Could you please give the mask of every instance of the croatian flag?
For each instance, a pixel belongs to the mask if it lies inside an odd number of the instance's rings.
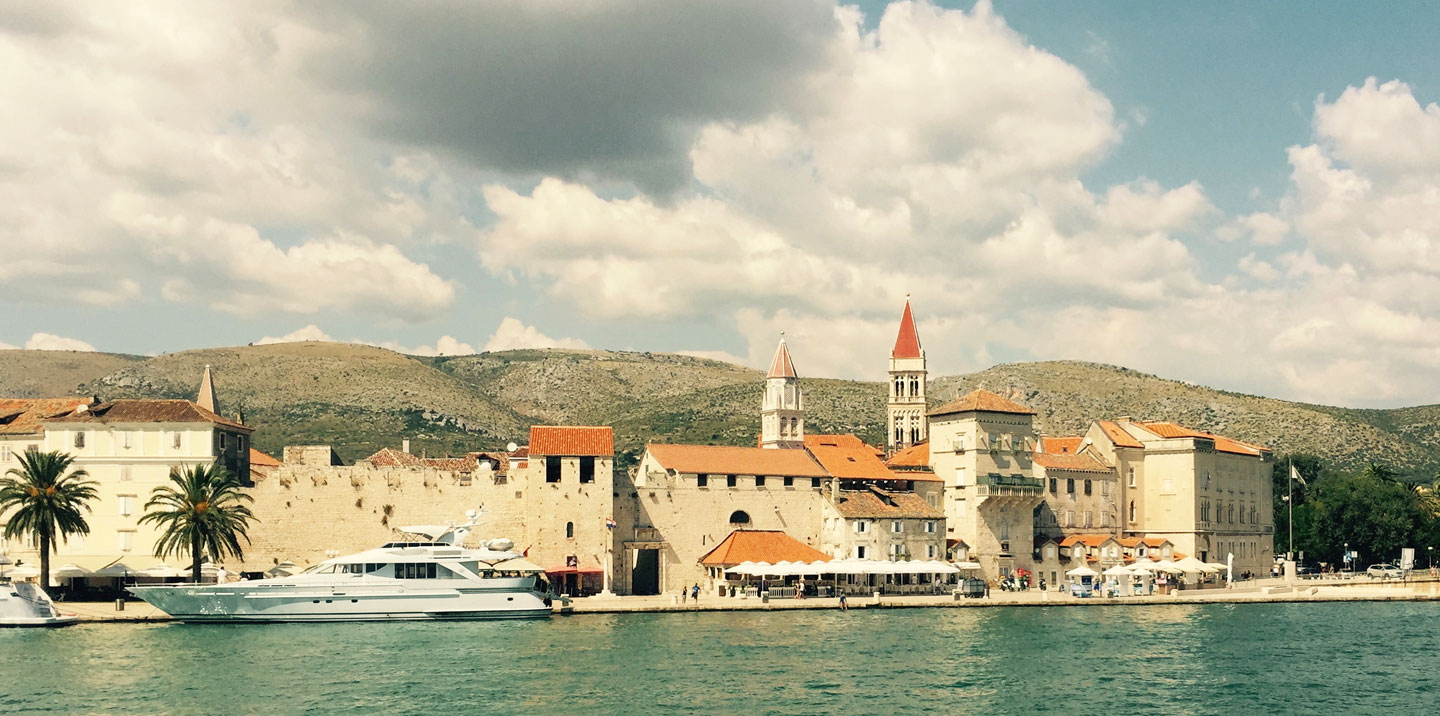
[[[607,528],[611,529],[615,529],[617,526],[617,522],[612,518],[607,517],[605,521]]]

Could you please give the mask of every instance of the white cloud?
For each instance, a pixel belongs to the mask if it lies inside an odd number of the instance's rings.
[[[17,350],[20,349],[16,346],[0,341],[0,350]]]
[[[313,323],[279,337],[269,336],[262,337],[254,342],[255,345],[262,345],[308,341],[331,342],[336,340]]]
[[[97,349],[89,343],[76,339],[43,332],[36,332],[25,343],[24,348],[28,350],[71,351],[93,352]]]
[[[535,327],[526,325],[518,319],[511,317],[505,317],[483,346],[482,351],[487,352],[532,348],[553,348],[586,349],[590,347],[582,340],[571,338],[554,339],[544,335]]]
[[[391,341],[370,344],[407,355],[426,356],[445,356],[472,355],[477,353],[473,346],[448,335],[441,335],[434,345],[423,345],[411,347],[406,347]]]

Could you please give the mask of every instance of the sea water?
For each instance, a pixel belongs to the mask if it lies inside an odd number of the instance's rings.
[[[526,622],[415,622],[299,625],[90,624],[55,630],[0,630],[0,713],[124,714],[357,713],[596,714],[1114,714],[1420,714],[1440,711],[1440,603],[1329,603],[1025,608],[913,609],[581,615]]]

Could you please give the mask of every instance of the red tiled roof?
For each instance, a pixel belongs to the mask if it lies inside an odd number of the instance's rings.
[[[927,441],[915,445],[898,452],[891,456],[886,465],[893,469],[908,470],[919,469],[930,470],[930,449]]]
[[[1077,534],[1067,536],[1060,542],[1060,546],[1065,547],[1072,546],[1076,544],[1082,544],[1088,547],[1097,547],[1110,540],[1115,539],[1112,535],[1100,534]]]
[[[902,316],[898,334],[892,352],[892,358],[898,359],[915,358],[922,358],[922,353],[917,333],[914,323],[910,303],[907,299]]]
[[[1073,472],[1098,473],[1107,474],[1112,473],[1113,469],[1098,459],[1088,451],[1079,454],[1057,453],[1034,453],[1032,457],[1035,464],[1042,466],[1047,470],[1057,470]]]
[[[257,450],[252,447],[249,451],[249,461],[252,467],[279,467],[283,465],[281,461],[267,454]]]
[[[1174,544],[1163,538],[1151,538],[1129,537],[1119,539],[1120,544],[1127,548],[1133,548],[1143,544],[1148,547],[1158,548],[1167,543]]]
[[[1083,437],[1079,436],[1068,436],[1064,437],[1044,437],[1040,438],[1044,453],[1060,454],[1067,453],[1073,454],[1078,452],[1080,446],[1083,442]]]
[[[878,457],[874,448],[867,445],[854,436],[833,436],[850,438],[850,440],[835,440],[827,443],[820,439],[813,441],[807,439],[806,448],[830,475],[844,479],[905,480],[939,480],[933,476],[901,475],[894,473]]]
[[[735,530],[713,549],[699,560],[703,566],[729,566],[747,562],[761,562],[773,564],[783,561],[802,562],[829,561],[830,556],[799,541],[780,531],[756,530]]]
[[[782,337],[767,374],[767,378],[798,378],[786,344]]]
[[[975,411],[1034,415],[1035,411],[988,391],[982,390],[976,390],[964,396],[941,406],[929,412],[929,416],[936,416]]]
[[[599,427],[587,426],[531,426],[529,452],[536,456],[584,456],[607,457],[613,456],[613,428],[606,426]]]
[[[48,423],[210,423],[250,432],[252,428],[222,417],[189,400],[169,399],[125,399],[99,403],[83,411],[75,411],[63,416],[46,419]]]
[[[646,449],[663,467],[680,473],[701,474],[731,474],[802,477],[827,477],[827,473],[806,450],[719,446],[663,444],[649,444]]]
[[[1115,446],[1126,448],[1143,448],[1143,444],[1141,443],[1123,428],[1118,424],[1112,421],[1098,421],[1098,424],[1109,439]]]
[[[915,493],[890,491],[873,488],[863,491],[842,491],[837,501],[832,502],[837,511],[845,518],[901,518],[940,519],[945,517],[944,511],[932,505]]]
[[[39,434],[43,432],[42,422],[46,419],[67,414],[78,406],[91,404],[91,398],[62,398],[31,399],[13,398],[0,399],[0,435],[24,435]]]
[[[1157,421],[1153,422],[1138,422],[1134,424],[1163,438],[1196,438],[1213,440],[1216,451],[1253,456],[1259,456],[1269,451],[1268,448],[1243,442],[1201,431],[1190,429],[1170,421]]]

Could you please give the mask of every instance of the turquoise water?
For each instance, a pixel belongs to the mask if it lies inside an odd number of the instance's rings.
[[[978,714],[1064,714],[1436,713],[1440,684],[1440,603],[1340,603],[1074,608],[1013,608],[681,613],[576,616],[533,622],[298,625],[84,625],[58,630],[0,630],[0,713],[156,714],[301,713],[674,714],[955,713]]]

